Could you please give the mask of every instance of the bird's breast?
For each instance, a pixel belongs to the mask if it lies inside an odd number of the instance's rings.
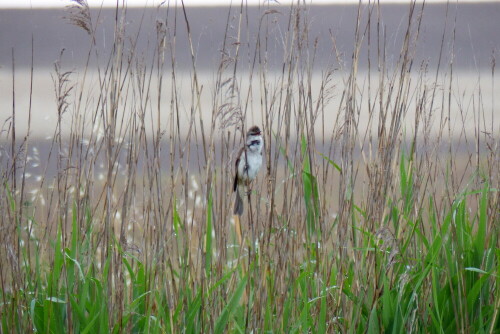
[[[247,152],[246,156],[243,154],[239,163],[238,170],[239,177],[245,180],[246,179],[252,180],[255,179],[262,164],[262,157],[260,154],[256,154]],[[248,159],[248,162],[246,163],[245,159]]]

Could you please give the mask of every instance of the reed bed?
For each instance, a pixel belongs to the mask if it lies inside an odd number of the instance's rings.
[[[307,32],[310,21],[306,5],[298,1],[290,7],[263,6],[258,31],[249,31],[245,5],[228,8],[226,32],[221,38],[220,60],[211,74],[198,71],[196,46],[190,28],[189,9],[163,4],[158,15],[153,59],[146,59],[134,49],[139,33],[126,30],[126,7],[117,7],[112,53],[103,63],[95,41],[100,21],[84,0],[75,0],[68,10],[68,19],[89,34],[88,62],[80,68],[66,65],[64,51],[52,71],[54,88],[56,124],[47,149],[41,155],[35,138],[31,136],[31,103],[26,133],[20,135],[14,88],[12,116],[3,123],[0,162],[1,192],[0,303],[2,332],[83,333],[145,332],[149,333],[302,332],[378,333],[382,332],[499,333],[499,230],[500,123],[494,112],[499,104],[494,93],[490,107],[482,99],[481,87],[467,93],[454,89],[453,44],[443,37],[453,31],[453,17],[443,35],[442,53],[436,67],[415,59],[425,5],[416,2],[409,4],[399,55],[389,57],[384,51],[389,35],[383,28],[379,3],[359,5],[352,55],[339,53],[331,32],[332,64],[319,67],[314,63],[318,40]],[[263,129],[265,141],[265,166],[254,183],[241,223],[244,241],[239,245],[232,215],[234,160],[247,129],[255,123]],[[181,71],[175,66],[178,43],[190,47],[191,68]],[[368,69],[360,70],[361,49],[369,50]],[[491,86],[496,89],[495,62],[491,62]],[[183,28],[189,40],[178,42],[176,33]],[[274,65],[268,55],[275,51],[283,57]],[[277,29],[276,21],[285,22],[288,30]],[[16,81],[16,66],[12,63],[12,82]]]

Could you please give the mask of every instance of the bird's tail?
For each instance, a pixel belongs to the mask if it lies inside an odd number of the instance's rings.
[[[233,213],[236,215],[241,216],[243,213],[244,206],[243,205],[243,201],[240,192],[240,187],[236,187],[235,192],[236,192],[236,196]]]

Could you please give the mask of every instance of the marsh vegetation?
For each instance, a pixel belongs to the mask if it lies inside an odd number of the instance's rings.
[[[337,49],[335,33],[329,32],[330,62],[319,66],[314,62],[319,41],[308,33],[311,22],[306,4],[262,7],[257,31],[249,30],[245,5],[228,8],[225,34],[220,36],[220,59],[213,71],[198,70],[196,49],[190,29],[189,9],[181,7],[158,7],[158,21],[141,23],[156,26],[156,34],[149,44],[155,55],[148,59],[135,50],[138,32],[126,30],[126,8],[116,7],[114,42],[103,63],[95,41],[100,22],[83,0],[74,0],[67,18],[89,35],[88,59],[81,68],[68,64],[63,51],[51,72],[54,102],[43,117],[31,114],[36,68],[24,73],[30,80],[20,89],[14,58],[11,70],[2,69],[2,78],[10,78],[13,103],[8,118],[2,121],[0,155],[1,192],[0,301],[2,332],[82,333],[137,332],[151,333],[296,332],[378,333],[382,332],[496,333],[500,331],[499,204],[500,152],[497,82],[494,53],[489,71],[464,75],[454,70],[454,19],[448,16],[438,60],[433,64],[415,59],[426,8],[418,2],[408,5],[400,38],[393,40],[384,28],[379,4],[360,5],[352,38],[353,54],[344,54]],[[265,137],[265,166],[255,182],[241,221],[244,242],[238,244],[232,215],[234,159],[248,127],[258,123]],[[184,30],[190,56],[188,69],[177,69],[177,30]],[[387,43],[398,43],[400,54],[386,55]],[[18,101],[19,89],[28,92],[27,101]],[[46,138],[32,135],[41,129],[49,133]],[[270,53],[280,54],[279,63],[270,60]],[[367,66],[360,70],[361,55]]]

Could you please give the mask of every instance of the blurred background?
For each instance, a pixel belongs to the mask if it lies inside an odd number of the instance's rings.
[[[92,40],[85,30],[69,22],[70,12],[66,6],[70,1],[15,3],[23,9],[4,8],[0,10],[0,117],[2,123],[11,116],[13,103],[12,84],[12,72],[15,67],[15,102],[18,119],[18,133],[21,137],[27,130],[26,122],[22,121],[27,115],[31,95],[33,124],[31,134],[42,138],[51,135],[46,123],[54,120],[56,102],[52,77],[54,65],[59,59],[63,70],[72,72],[72,79],[81,78],[83,71],[91,78],[95,74],[94,69],[106,67],[113,49],[116,9],[91,3],[91,20],[97,26],[93,54],[88,58]],[[500,50],[500,2],[459,2],[449,3],[435,1],[417,5],[417,9],[423,8],[420,28],[412,67],[415,73],[434,71],[441,65],[441,74],[453,66],[452,83],[463,99],[469,99],[472,92],[480,90],[488,119],[494,108],[493,78],[496,59]],[[179,93],[188,100],[190,88],[191,53],[182,8],[168,1],[157,7],[130,7],[126,9],[125,25],[128,50],[124,50],[148,67],[155,59],[158,24],[164,25],[175,42],[170,49],[176,60],[163,71],[175,70],[189,74],[177,81]],[[354,50],[358,9],[357,2],[332,2],[327,5],[313,5],[324,1],[311,1],[312,6],[302,7],[309,20],[307,41],[311,59],[314,57],[313,75],[320,75],[329,67],[339,72],[333,79],[342,82],[342,70],[350,69]],[[202,97],[206,103],[210,103],[210,92],[213,88],[214,76],[223,57],[226,24],[237,25],[241,10],[239,5],[194,7],[195,2],[187,0],[186,15],[189,21],[196,69],[205,88]],[[282,69],[284,55],[284,35],[289,24],[290,3],[267,2],[245,7],[238,61],[238,71],[250,72],[254,62],[257,35],[266,33],[266,64],[269,74]],[[378,7],[361,5],[359,11],[363,28],[368,19],[369,11],[373,11],[372,36],[378,30],[383,38],[378,42],[365,40],[361,45],[358,64],[360,73],[371,67],[377,69],[377,52],[383,49],[384,66],[391,68],[398,61],[407,26],[409,6],[407,2],[385,2]],[[228,41],[237,40],[236,26],[228,26]],[[30,93],[30,69],[32,58],[34,70],[33,89]],[[260,122],[260,112],[252,116],[254,122]],[[87,81],[92,88],[96,81]],[[3,7],[8,7],[10,2],[3,2]],[[43,8],[55,4],[59,7]],[[92,89],[85,89],[91,94]]]

